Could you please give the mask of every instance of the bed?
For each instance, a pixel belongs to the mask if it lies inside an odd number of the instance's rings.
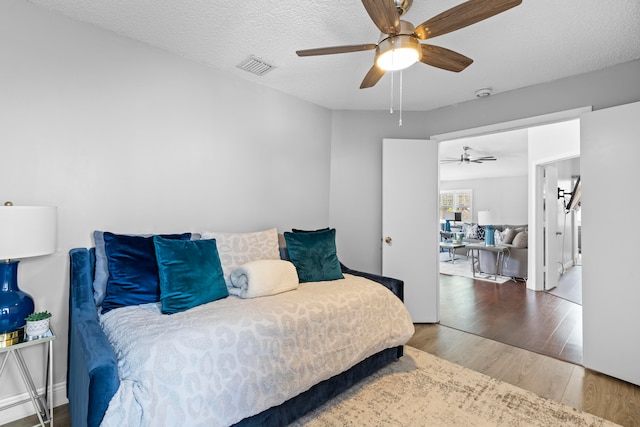
[[[70,251],[70,295],[68,381],[68,394],[72,426],[153,425],[159,420],[184,419],[194,416],[192,425],[277,426],[288,424],[402,355],[402,346],[413,334],[413,326],[402,304],[403,281],[355,271],[339,264],[344,279],[327,282],[301,284],[298,290],[260,298],[244,299],[232,297],[202,305],[177,315],[161,314],[158,304],[147,304],[115,310],[101,315],[96,308],[93,285],[96,265],[95,249],[76,248]],[[211,371],[210,357],[221,357],[204,355],[229,335],[227,329],[243,325],[267,333],[268,339],[259,338],[268,348],[269,361],[264,363],[244,343],[237,354],[250,354],[250,363],[241,361],[243,356],[233,357],[220,365],[235,367],[236,377]],[[304,328],[286,328],[287,321],[272,319],[274,313],[288,311],[291,307],[309,317]],[[366,323],[378,321],[383,324],[371,328],[386,336],[358,346],[342,336],[368,335]],[[192,315],[207,318],[203,323],[222,322],[223,337],[214,338],[202,331]],[[338,319],[337,325],[322,327],[325,335],[319,340],[315,324],[325,322],[323,316]],[[304,361],[306,353],[326,351],[326,357],[297,366],[298,356]],[[155,330],[131,339],[132,325],[137,323]],[[183,355],[155,365],[150,355],[163,353]],[[358,310],[341,308],[340,300],[357,300]],[[165,373],[161,380],[153,378],[150,385],[142,385],[149,373]],[[364,322],[350,324],[355,311],[361,311]],[[258,384],[249,384],[238,376],[258,377]],[[174,395],[172,381],[176,381],[184,396]],[[177,325],[186,325],[193,333],[177,332]],[[330,372],[329,366],[338,368],[340,372]],[[300,300],[309,305],[299,307]],[[324,349],[334,342],[335,348]],[[263,365],[259,370],[252,365]]]

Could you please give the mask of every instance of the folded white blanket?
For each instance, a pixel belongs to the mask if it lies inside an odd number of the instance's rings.
[[[299,280],[295,267],[291,262],[282,260],[259,260],[247,263],[234,270],[230,275],[230,279],[232,286],[228,288],[230,295],[235,295],[241,298],[251,298],[272,295],[298,288]]]

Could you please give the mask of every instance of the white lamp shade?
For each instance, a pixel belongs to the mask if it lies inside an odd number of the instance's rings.
[[[493,225],[494,221],[491,211],[486,210],[488,211],[478,211],[478,224],[481,225]]]
[[[19,206],[0,206],[0,260],[16,259],[50,254],[55,252],[56,248],[57,224],[57,209],[53,207]]]

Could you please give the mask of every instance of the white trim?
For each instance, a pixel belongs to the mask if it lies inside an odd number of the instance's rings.
[[[0,413],[0,426],[35,414],[35,410],[31,401],[30,400],[25,403],[8,408]],[[53,385],[53,408],[68,403],[68,400],[66,394],[66,381],[64,381]],[[7,405],[15,404],[15,403],[29,398],[29,394],[25,392],[20,394],[14,395],[0,400],[0,407]],[[44,387],[38,388],[38,393],[40,394],[44,393]]]
[[[452,140],[474,136],[478,136],[512,130],[527,128],[575,119],[579,118],[581,114],[592,111],[592,106],[586,106],[568,110],[562,111],[536,116],[499,123],[441,134],[430,136],[430,139],[437,140],[438,142]]]

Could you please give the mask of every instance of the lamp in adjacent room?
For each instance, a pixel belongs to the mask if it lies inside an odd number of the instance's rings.
[[[55,207],[26,206],[13,206],[11,202],[7,202],[4,206],[0,206],[0,347],[16,344],[21,340],[24,332],[25,318],[34,311],[34,302],[29,294],[19,289],[17,277],[19,258],[33,257],[54,253],[56,249],[56,231],[57,219]]]
[[[460,212],[450,212],[448,211],[443,213],[443,219],[445,219],[445,230],[443,231],[450,232],[451,230],[451,221],[455,222],[463,220],[462,219],[462,213]]]
[[[495,246],[494,229],[493,227],[494,221],[491,211],[487,210],[488,211],[478,211],[478,226],[485,226],[485,246]]]

